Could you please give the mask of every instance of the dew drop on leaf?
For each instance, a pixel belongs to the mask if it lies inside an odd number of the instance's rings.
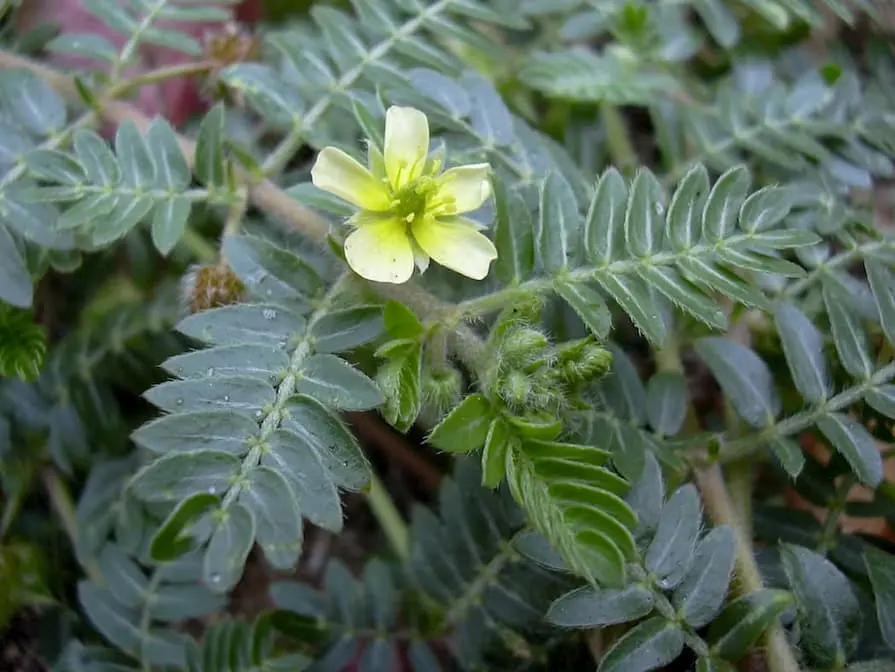
[[[277,312],[274,310],[269,308],[265,308],[262,313],[264,319],[269,320],[274,320],[277,316]]]

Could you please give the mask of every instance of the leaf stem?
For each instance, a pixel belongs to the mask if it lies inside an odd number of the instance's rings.
[[[51,467],[45,467],[41,473],[41,478],[48,495],[49,501],[70,541],[75,555],[81,563],[87,576],[96,583],[103,586],[104,582],[98,566],[92,557],[83,557],[79,542],[80,536],[76,512],[76,508],[68,489],[56,470]]]
[[[629,130],[623,116],[616,105],[605,102],[600,104],[600,111],[606,133],[607,144],[610,156],[619,171],[628,176],[632,174],[638,164],[638,160],[636,152],[631,141]]]
[[[376,474],[372,471],[369,490],[365,494],[367,503],[389,541],[392,548],[401,561],[405,562],[409,560],[410,550],[409,534],[407,526],[384,485]]]

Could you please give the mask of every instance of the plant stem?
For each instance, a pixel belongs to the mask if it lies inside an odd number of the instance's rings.
[[[707,511],[716,525],[727,524],[734,530],[736,538],[736,566],[741,594],[747,594],[763,589],[763,581],[754,558],[751,539],[744,531],[730,497],[718,464],[695,470],[695,478]],[[766,633],[766,654],[769,672],[799,672],[799,666],[779,624],[773,624]]]
[[[104,583],[101,573],[93,558],[82,558],[79,543],[79,529],[75,506],[68,489],[56,470],[47,466],[41,473],[41,477],[48,495],[50,503],[58,517],[72,545],[73,550],[81,563],[87,576],[93,581],[101,585]]]
[[[615,105],[605,102],[600,105],[600,111],[606,132],[606,138],[610,157],[621,173],[630,176],[638,164],[638,158],[630,138],[629,130],[623,116]]]
[[[145,85],[161,83],[171,79],[207,74],[215,65],[212,61],[205,60],[197,62],[186,62],[142,72],[109,88],[104,97],[111,99],[117,99]]]
[[[396,554],[405,563],[409,558],[410,549],[409,534],[406,524],[396,507],[383,483],[374,472],[371,477],[369,490],[365,493],[367,502]]]

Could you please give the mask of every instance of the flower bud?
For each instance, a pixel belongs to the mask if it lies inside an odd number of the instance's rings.
[[[497,355],[502,366],[509,368],[526,368],[543,359],[545,351],[549,345],[549,341],[546,335],[538,330],[526,327],[509,330],[502,340]]]
[[[436,369],[425,368],[422,372],[421,386],[424,403],[426,407],[427,416],[439,421],[447,412],[458,404],[461,398],[462,386],[462,374],[453,366],[446,365]]]
[[[243,298],[244,290],[244,285],[226,264],[219,264],[194,266],[184,277],[181,283],[181,288],[183,299],[190,313],[195,313],[212,308],[237,303]]]

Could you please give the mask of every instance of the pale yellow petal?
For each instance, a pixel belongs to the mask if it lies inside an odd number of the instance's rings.
[[[364,224],[349,235],[345,242],[344,249],[346,258],[351,268],[360,276],[371,281],[398,284],[403,283],[410,279],[414,268],[414,254],[411,240],[402,221],[395,219],[387,219],[377,222]]]
[[[428,152],[429,138],[429,127],[426,115],[415,108],[392,106],[386,112],[384,151],[385,168],[393,189],[398,190],[419,177],[423,170]]]
[[[434,261],[469,278],[480,280],[487,276],[490,264],[497,256],[497,251],[492,242],[475,228],[464,223],[463,218],[448,218],[442,219],[426,218],[413,225],[412,230],[415,241]]]
[[[438,178],[438,189],[436,197],[436,204],[444,203],[444,214],[453,214],[471,212],[481,207],[491,194],[490,182],[488,178],[490,170],[489,163],[462,166],[449,169]]]
[[[315,186],[338,196],[362,209],[374,211],[384,211],[388,209],[391,200],[384,184],[376,179],[366,168],[342,150],[332,147],[326,147],[318,155],[311,172],[312,181]]]

